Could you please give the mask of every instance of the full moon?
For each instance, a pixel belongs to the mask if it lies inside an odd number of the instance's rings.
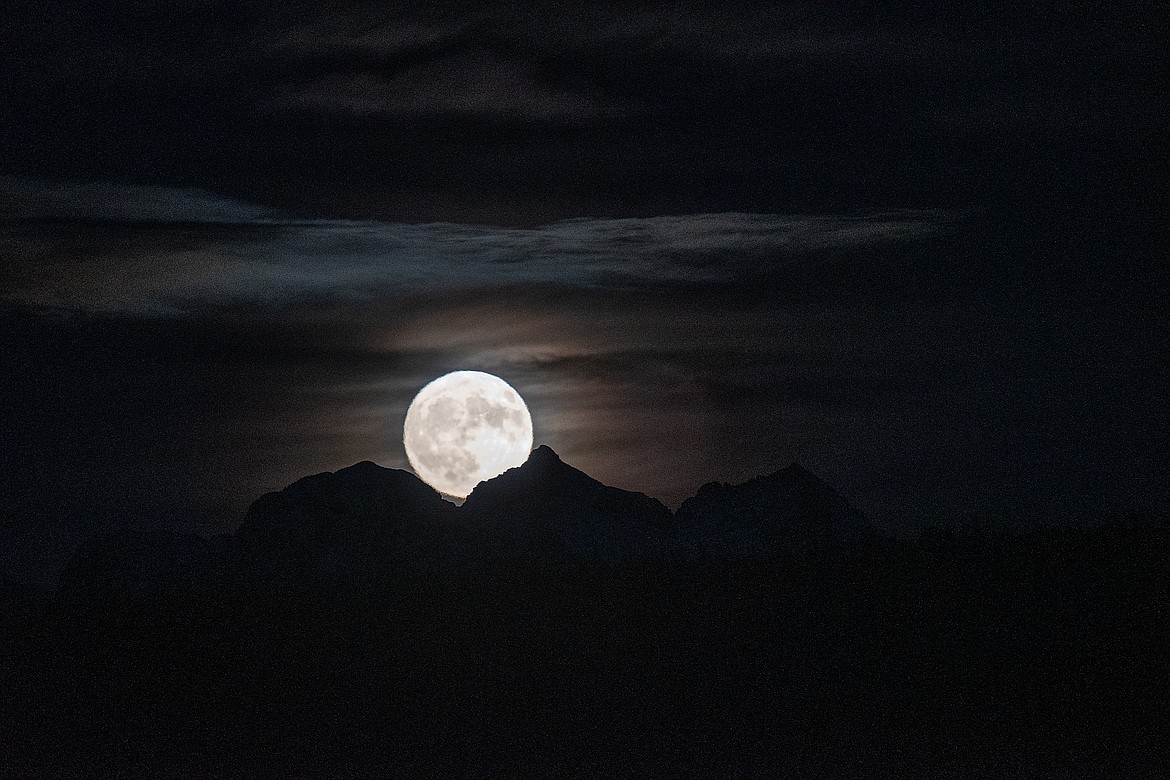
[[[441,493],[458,498],[466,498],[477,484],[526,462],[532,448],[533,433],[530,413],[520,395],[502,379],[487,373],[476,371],[455,371],[435,379],[420,390],[409,406],[404,423],[404,447],[411,465],[418,476]]]

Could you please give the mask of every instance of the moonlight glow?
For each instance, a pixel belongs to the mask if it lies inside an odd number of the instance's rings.
[[[442,493],[455,497],[466,497],[479,482],[492,478],[525,462],[532,448],[533,437],[530,413],[518,393],[503,380],[493,375],[476,371],[455,371],[428,383],[416,396],[407,411],[404,428],[404,445],[410,463],[420,478]]]

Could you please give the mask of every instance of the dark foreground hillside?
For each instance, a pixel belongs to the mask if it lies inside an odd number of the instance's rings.
[[[1170,745],[1167,584],[1170,580],[1170,538],[1165,528],[1107,528],[1015,537],[926,537],[915,544],[884,544],[763,564],[590,567],[417,575],[367,588],[221,596],[40,602],[9,594],[0,614],[0,776],[248,777],[744,777],[797,776],[1159,777]]]

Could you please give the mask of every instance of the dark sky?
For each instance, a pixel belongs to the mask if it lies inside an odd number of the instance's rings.
[[[1020,3],[566,4],[451,4],[424,12],[417,4],[199,1],[98,3],[11,3],[0,31],[0,566],[6,577],[41,580],[78,540],[99,529],[126,527],[215,533],[233,530],[249,500],[300,476],[366,459],[402,467],[401,422],[413,392],[440,373],[465,367],[498,373],[523,393],[533,411],[537,439],[601,480],[677,503],[709,479],[740,480],[799,460],[831,480],[886,529],[903,532],[977,516],[1002,528],[1164,514],[1167,503],[1167,374],[1165,298],[1166,10],[1163,3]]]

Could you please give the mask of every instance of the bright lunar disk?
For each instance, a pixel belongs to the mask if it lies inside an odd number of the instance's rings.
[[[526,461],[532,449],[533,433],[530,413],[518,393],[503,380],[493,375],[477,371],[456,371],[438,378],[424,386],[409,405],[404,426],[404,445],[409,461],[418,476],[441,493],[460,498],[466,497],[479,482],[492,478]]]

